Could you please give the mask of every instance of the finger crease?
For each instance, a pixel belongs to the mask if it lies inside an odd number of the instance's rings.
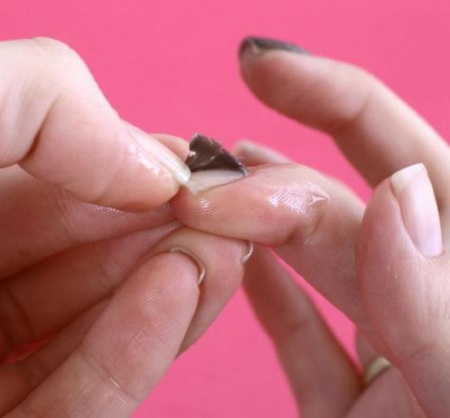
[[[137,399],[130,393],[124,388],[119,379],[111,373],[109,369],[103,364],[97,360],[90,350],[87,349],[85,344],[82,344],[78,351],[81,359],[90,369],[94,371],[99,380],[112,389],[112,390],[118,397],[123,399],[127,402],[131,402],[135,405],[137,405],[142,401]]]
[[[11,348],[14,348],[25,342],[30,342],[36,339],[35,333],[30,319],[25,310],[11,289],[9,281],[7,280],[0,285],[0,313],[1,323],[4,324],[3,329],[7,339]]]

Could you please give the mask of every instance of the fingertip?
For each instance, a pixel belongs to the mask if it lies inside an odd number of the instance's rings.
[[[287,163],[292,162],[290,159],[278,152],[273,149],[266,146],[261,145],[255,142],[248,140],[242,140],[237,143],[234,148],[233,153],[245,164],[251,166],[255,166],[265,164]]]
[[[416,164],[397,171],[389,178],[384,180],[375,188],[372,196],[367,205],[359,236],[360,247],[367,251],[367,248],[378,247],[386,251],[386,257],[393,253],[394,249],[403,253],[409,253],[412,257],[420,259],[422,255],[428,257],[436,257],[443,253],[439,214],[431,183],[423,164]]]
[[[125,131],[124,136],[111,146],[115,146],[116,152],[108,151],[113,154],[122,152],[122,155],[111,155],[109,164],[103,165],[103,170],[96,171],[96,179],[87,178],[87,184],[83,184],[83,190],[76,190],[77,197],[101,205],[133,212],[141,212],[150,210],[165,204],[176,195],[182,185],[186,184],[190,178],[191,172],[182,159],[188,153],[188,146],[179,138],[168,135],[157,134],[153,136],[125,122]]]
[[[398,354],[400,349],[408,351],[408,345],[421,338],[419,329],[430,326],[430,321],[436,321],[429,316],[437,308],[432,306],[436,301],[436,291],[441,292],[439,260],[424,257],[412,240],[403,222],[402,211],[391,186],[391,179],[386,179],[376,188],[372,197],[367,206],[356,243],[356,269],[361,298],[376,331],[389,348]]]
[[[372,325],[382,344],[383,352],[401,371],[416,396],[421,399],[422,407],[424,399],[436,399],[436,388],[444,389],[439,384],[447,379],[448,371],[442,364],[443,353],[448,353],[448,300],[450,289],[448,280],[449,258],[445,252],[437,256],[424,254],[423,248],[415,242],[405,222],[404,203],[413,204],[412,212],[418,209],[413,205],[422,205],[421,199],[431,198],[431,186],[424,176],[426,173],[423,167],[415,166],[404,169],[385,180],[375,189],[374,194],[367,207],[361,227],[356,250],[356,267],[361,297]],[[414,181],[421,194],[414,199],[407,195]],[[426,212],[417,211],[424,218],[417,222],[436,223],[427,217]],[[432,249],[440,248],[433,244]],[[437,364],[441,366],[433,369]]]
[[[372,196],[366,207],[357,240],[356,250],[357,252],[357,268],[362,269],[361,274],[365,276],[366,270],[372,272],[376,267],[388,270],[391,265],[397,261],[409,256],[408,254],[414,254],[415,250],[406,232],[403,227],[400,208],[394,195],[391,188],[390,179],[386,179],[375,188]]]
[[[317,87],[321,81],[322,77],[328,77],[327,65],[320,60],[305,54],[301,54],[280,50],[271,50],[256,57],[248,53],[240,62],[240,70],[243,80],[256,97],[264,103],[289,117],[300,120],[306,115],[312,114],[314,109],[309,107],[313,100],[317,101],[316,92],[321,93]]]
[[[412,240],[419,251],[426,257],[433,257],[442,254],[443,249],[441,224],[438,207],[434,193],[433,187],[424,164],[418,163],[405,168],[398,171],[391,176],[391,183],[394,194],[401,209],[403,224]]]
[[[243,257],[248,256],[250,247],[244,242],[202,232],[188,228],[182,227],[168,236],[152,250],[151,254],[182,254],[190,259],[197,266],[198,274],[199,300],[195,315],[192,320],[180,350],[181,353],[195,342],[209,326],[238,288],[241,282],[244,271],[244,262]]]
[[[163,143],[121,120],[102,94],[85,64],[75,52],[60,42],[48,39],[38,39],[31,41],[16,41],[12,44],[2,44],[0,55],[9,57],[2,73],[6,85],[21,82],[21,89],[4,90],[12,94],[0,98],[0,102],[8,103],[8,117],[1,120],[0,150],[0,167],[7,167],[17,164],[34,177],[61,187],[82,201],[129,211],[144,211],[160,206],[176,194],[180,186],[189,181],[190,171],[183,161],[185,154],[182,143],[167,138]],[[18,120],[25,120],[15,129],[9,129]],[[19,75],[17,69],[23,70]]]
[[[169,171],[176,182],[180,185],[186,184],[189,180],[191,173],[188,167],[180,157],[156,138],[146,133],[133,125],[126,123],[130,135],[137,143],[139,148],[142,153],[142,157],[150,167],[159,166]],[[175,137],[166,136],[165,139],[166,144],[171,143],[173,147],[182,147],[175,141]]]

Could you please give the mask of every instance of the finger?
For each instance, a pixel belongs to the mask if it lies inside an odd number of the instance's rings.
[[[268,251],[259,249],[254,255],[248,266],[244,282],[246,290],[253,307],[261,322],[273,340],[281,361],[288,376],[303,417],[340,417],[344,416],[359,417],[421,417],[425,416],[410,392],[403,377],[398,370],[392,367],[363,389],[362,382],[352,363],[332,335],[307,296],[293,281],[289,274],[279,265]],[[360,337],[359,347],[364,368],[376,357],[376,352]],[[366,398],[364,402],[356,400],[362,396]],[[377,407],[367,407],[376,403]],[[326,381],[326,390],[322,387]]]
[[[143,256],[174,248],[187,248],[201,259],[213,257],[208,263],[213,277],[220,277],[220,280],[210,280],[202,286],[203,291],[199,303],[200,308],[193,321],[185,347],[190,345],[220,311],[239,286],[243,271],[243,262],[231,266],[228,260],[233,257],[242,259],[247,249],[245,244],[182,228],[178,230],[179,223],[171,223],[154,230],[138,232],[119,239],[89,245],[72,250],[45,261],[34,267],[12,277],[0,284],[0,361],[8,357],[23,346],[57,332],[76,316],[98,301],[108,296],[126,277]]]
[[[380,355],[367,341],[361,333],[356,333],[356,348],[361,365],[362,369],[365,370],[376,358],[380,356]]]
[[[374,349],[360,333],[357,333],[356,346],[364,375],[364,382],[366,386],[364,396],[374,398],[377,403],[376,411],[367,408],[367,402],[358,402],[352,410],[352,416],[356,417],[363,416],[367,416],[368,411],[373,414],[367,418],[382,416],[388,418],[406,417],[427,418],[408,386],[403,375],[395,366],[391,365],[377,374],[370,381],[365,382],[367,370],[380,358],[380,354]],[[382,398],[382,402],[376,401]]]
[[[180,158],[154,138],[123,122],[107,102],[83,62],[71,49],[59,42],[43,38],[30,40],[0,42],[0,59],[4,64],[0,70],[0,168],[18,164],[33,176],[63,187],[78,199],[102,205],[131,210],[147,210],[160,205],[171,198],[191,174]]]
[[[360,399],[355,403],[346,417],[353,418],[357,418],[361,417],[368,418],[377,418],[381,417],[388,418],[429,418],[424,413],[414,396],[409,389],[402,374],[395,368],[391,367],[380,375],[366,387]]]
[[[220,182],[220,178],[209,173],[195,173],[191,180],[196,182],[197,193],[192,193],[187,189],[181,191],[171,202],[174,212],[181,222],[195,229],[230,237],[250,240],[273,247],[278,254],[293,267],[321,293],[354,321],[370,327],[361,303],[355,273],[354,247],[363,212],[363,205],[357,197],[342,185],[329,181],[318,173],[308,168],[292,164],[262,166],[254,168],[246,178],[212,188],[211,179]],[[201,190],[207,184],[208,188]]]
[[[28,357],[20,361],[7,364],[3,364],[0,368],[0,384],[2,388],[8,388],[8,390],[3,390],[0,396],[0,412],[2,416],[12,409],[22,401],[52,373],[56,369],[60,366],[81,343],[83,339],[91,327],[101,314],[108,303],[106,299],[95,304],[80,316],[76,318],[41,348]]]
[[[109,295],[118,286],[149,251],[166,236],[179,227],[179,223],[171,223],[148,231],[142,231],[116,239],[78,247],[46,260],[33,267],[0,282],[0,362],[22,346],[56,332],[92,305]]]
[[[207,328],[239,284],[243,274],[243,265],[241,260],[245,246],[238,242],[224,238],[211,236],[184,228],[176,231],[165,239],[159,246],[154,248],[147,256],[151,257],[155,253],[184,249],[189,252],[191,257],[205,269],[206,277],[201,286],[201,295],[199,299],[197,308],[180,349],[184,350]],[[40,350],[23,362],[8,365],[0,375],[0,381],[10,379],[9,395],[5,402],[11,405],[11,398],[17,403],[23,399],[24,394],[34,389],[50,374],[56,369],[72,350],[76,349],[87,327],[98,315],[105,303],[103,298],[77,318],[53,340]],[[107,300],[111,297],[108,293]],[[16,387],[11,383],[16,382]]]
[[[250,39],[244,41],[241,51],[241,69],[244,80],[259,99],[284,114],[306,124],[332,134],[341,150],[371,184],[375,185],[398,169],[417,162],[422,162],[429,168],[439,203],[448,207],[447,180],[450,175],[449,154],[448,147],[436,132],[408,106],[386,87],[372,76],[353,66],[310,55],[262,47],[258,47],[258,41]]]
[[[292,160],[270,148],[261,146],[261,145],[248,140],[238,142],[233,151],[236,156],[247,166],[253,166],[271,163],[287,163],[292,162]]]
[[[303,417],[331,417],[343,417],[361,391],[360,379],[352,363],[333,336],[308,297],[295,283],[293,279],[276,261],[272,254],[267,249],[257,248],[247,267],[244,283],[246,292],[254,310],[263,326],[270,336],[274,344],[281,362],[288,377]]]
[[[310,304],[305,294],[292,283],[288,283],[294,290],[281,297],[277,298],[278,293],[267,285],[271,277],[277,277],[272,286],[281,288],[289,279],[281,280],[288,276],[280,266],[276,266],[269,253],[260,249],[254,256],[247,269],[246,279],[244,283],[250,300],[263,325],[277,345],[277,336],[284,329],[280,324],[280,312],[284,313],[288,297],[299,299],[297,305],[306,298],[308,309]],[[418,406],[411,397],[402,376],[395,369],[386,377],[390,380],[382,379],[378,380],[376,390],[384,392],[381,394],[386,411],[385,416],[419,416]],[[239,157],[246,165],[256,165],[287,162],[287,158],[271,149],[249,141],[238,142],[234,150],[235,155]],[[306,368],[302,368],[299,358],[300,344],[304,344],[303,339],[295,350],[292,363],[284,362],[284,368],[288,376],[294,374],[291,378],[291,384],[294,388],[294,393],[298,392],[297,399],[298,405],[303,407],[304,416],[311,401],[320,401],[319,406],[327,405],[329,392],[326,392],[327,399],[322,400],[323,393],[319,393],[302,403],[301,396],[304,392],[300,387],[297,391],[295,380],[297,372],[300,383],[307,380],[307,375],[318,376],[317,372],[306,373],[310,362]],[[356,346],[363,372],[380,355],[358,331],[356,338]],[[312,359],[318,352],[321,359],[326,358],[319,346],[312,355],[305,356]],[[357,416],[368,413],[366,409],[358,412],[358,407],[351,412]],[[399,393],[405,393],[405,403],[399,402]],[[325,368],[325,364],[330,368],[330,362],[320,361],[319,365]],[[291,327],[287,327],[287,340],[292,335]],[[322,416],[323,412],[312,412],[311,416]],[[341,395],[339,397],[345,405],[346,397]],[[309,393],[308,388],[315,386],[308,382],[306,392]],[[292,320],[291,316],[286,315],[285,321]],[[331,379],[332,383],[343,379]],[[265,281],[261,282],[261,277],[265,277]],[[333,412],[340,408],[331,408]],[[397,394],[393,399],[391,393]],[[275,270],[277,270],[276,274],[271,275]],[[329,380],[324,376],[323,381]],[[284,341],[279,336],[278,340]],[[311,308],[315,315],[315,310]]]
[[[128,416],[138,405],[161,378],[177,354],[190,322],[195,312],[199,291],[197,283],[199,272],[197,265],[187,256],[180,254],[162,254],[142,264],[116,294],[81,344],[56,371],[9,414],[8,418],[35,416],[55,417],[68,416],[75,418],[90,416],[110,418]]]
[[[140,230],[156,227],[173,220],[173,214],[167,205],[144,213],[135,214],[83,202],[74,198],[60,188],[33,178],[17,167],[0,170],[0,236],[5,237],[0,243],[0,280],[28,267],[52,255],[79,245],[118,237]]]
[[[244,273],[244,265],[249,256],[249,243],[241,241],[233,240],[204,233],[184,227],[182,227],[171,234],[153,249],[151,254],[170,251],[188,253],[204,265],[205,278],[201,283],[201,291],[196,312],[192,320],[180,350],[184,351],[200,337],[219,314],[230,299],[234,295],[241,283]]]
[[[447,307],[450,291],[448,280],[450,265],[448,254],[443,252],[438,212],[431,184],[423,166],[417,165],[402,170],[378,187],[367,208],[357,246],[357,271],[363,301],[373,325],[384,344],[381,354],[387,357],[402,372],[409,386],[429,417],[445,416],[450,407],[450,402],[447,395],[450,387],[448,361],[450,357]]]
[[[203,284],[198,311],[192,322],[188,335],[190,340],[185,342],[185,347],[191,344],[205,330],[239,286],[243,273],[243,262],[235,265],[230,265],[229,260],[243,258],[246,248],[246,244],[224,238],[219,238],[206,234],[179,227],[178,223],[172,223],[150,231],[143,231],[118,239],[81,247],[48,260],[20,274],[14,276],[0,284],[0,360],[10,356],[12,351],[55,332],[96,302],[108,296],[127,276],[143,256],[169,251],[175,248],[186,249],[201,259],[213,256],[208,262],[208,273],[221,280],[209,280]],[[214,252],[209,248],[215,248]]]

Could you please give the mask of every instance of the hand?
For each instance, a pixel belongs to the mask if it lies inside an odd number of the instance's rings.
[[[246,178],[225,185],[226,178],[214,178],[221,187],[216,187],[201,173],[193,175],[197,184],[204,182],[204,188],[197,187],[196,192],[182,191],[173,201],[173,209],[182,222],[194,228],[230,237],[251,240],[271,248],[353,321],[360,333],[358,350],[363,369],[380,354],[394,365],[365,386],[360,373],[340,347],[303,292],[295,284],[267,249],[258,248],[246,276],[246,289],[257,315],[272,338],[289,379],[303,417],[432,417],[446,418],[450,409],[450,334],[448,322],[450,259],[443,247],[450,239],[450,156],[448,146],[438,134],[397,97],[373,77],[352,66],[287,50],[283,45],[248,39],[241,51],[241,68],[244,79],[251,89],[264,103],[297,120],[330,133],[348,159],[375,189],[367,207],[343,185],[308,168],[287,162],[284,157],[248,143],[237,147],[237,152],[247,164],[255,166]],[[420,162],[426,165],[436,198],[425,168],[420,165],[404,168]]]
[[[190,345],[208,326],[237,287],[243,274],[242,256],[247,249],[242,242],[180,227],[166,203],[189,178],[190,172],[182,162],[188,151],[185,141],[167,136],[151,137],[123,122],[106,101],[80,58],[65,45],[48,38],[0,43],[0,236],[0,415],[10,418],[35,417],[57,418],[64,417],[124,417],[129,415],[156,384],[176,356]],[[199,290],[198,279],[206,270],[206,277]]]

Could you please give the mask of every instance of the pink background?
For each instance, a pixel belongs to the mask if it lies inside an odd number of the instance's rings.
[[[43,35],[66,41],[84,57],[107,96],[123,117],[151,132],[167,132],[188,138],[197,131],[216,137],[229,146],[239,138],[250,138],[275,147],[300,162],[311,165],[348,182],[365,198],[370,191],[338,153],[331,141],[322,135],[301,127],[263,107],[248,93],[239,77],[235,51],[241,38],[248,34],[259,34],[294,41],[313,52],[352,62],[374,72],[416,108],[445,136],[449,137],[450,79],[450,3],[446,0],[248,0],[38,0],[0,0],[0,40]],[[226,418],[255,417],[296,417],[295,406],[270,345],[254,319],[242,294],[238,294],[203,339],[174,365],[164,380],[135,415],[135,417]],[[352,329],[343,317],[320,300],[321,308],[346,346],[351,351]]]

